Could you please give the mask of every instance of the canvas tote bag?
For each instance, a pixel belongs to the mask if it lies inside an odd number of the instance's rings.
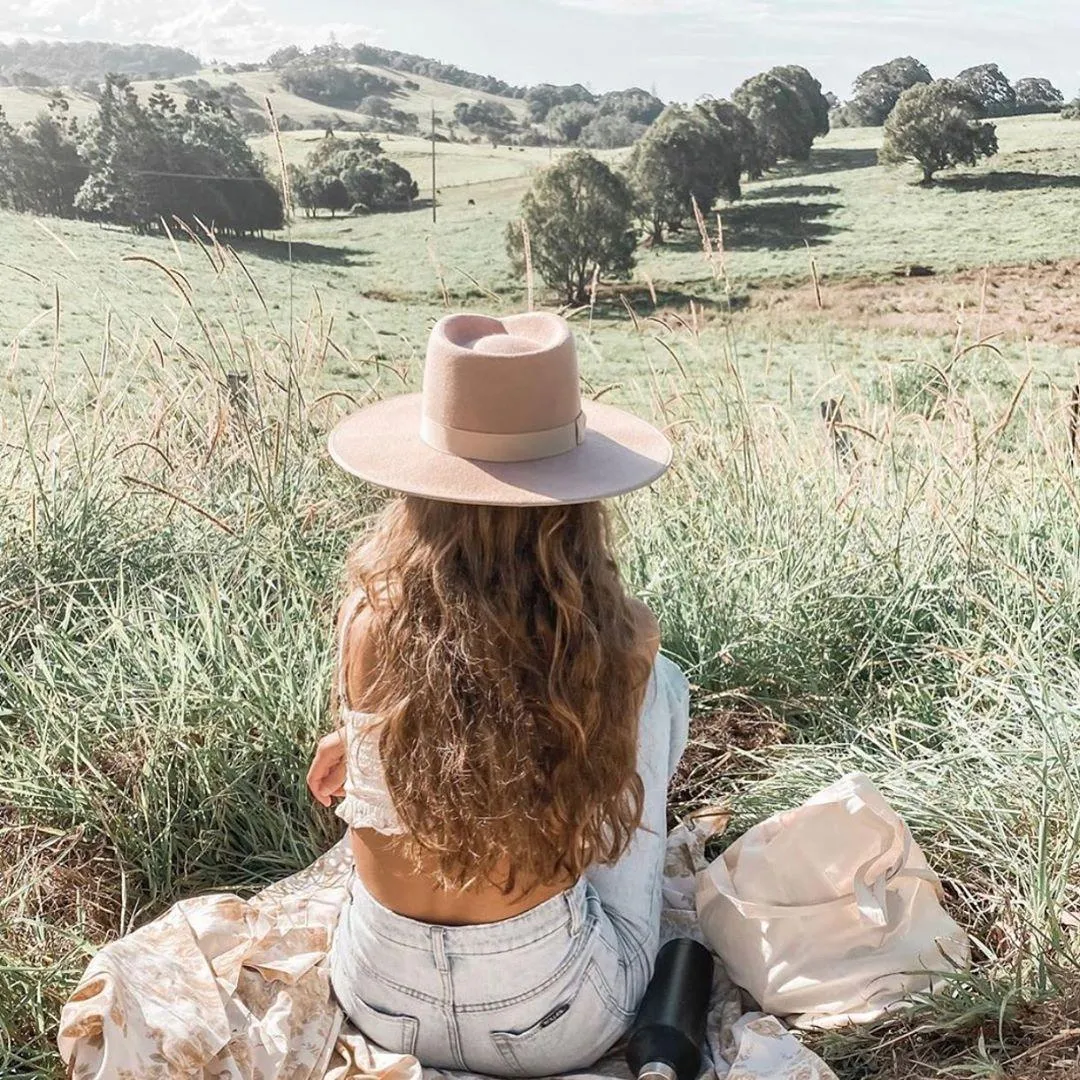
[[[865,775],[855,772],[822,791],[797,809],[779,813],[749,830],[698,876],[696,902],[703,934],[725,964],[732,980],[751,994],[763,1011],[786,1018],[797,1027],[833,1027],[876,1019],[914,993],[929,991],[940,981],[934,975],[968,966],[968,938],[941,906],[941,886],[906,826]]]

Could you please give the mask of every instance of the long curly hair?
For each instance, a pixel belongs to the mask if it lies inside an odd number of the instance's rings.
[[[651,667],[642,632],[614,559],[609,521],[601,503],[534,508],[471,506],[405,496],[393,501],[347,559],[347,584],[365,595],[364,645],[364,704],[381,722],[380,750],[389,793],[406,831],[404,848],[448,889],[492,883],[507,892],[579,877],[591,864],[611,864],[624,852],[641,820],[643,790],[636,770],[637,714]]]

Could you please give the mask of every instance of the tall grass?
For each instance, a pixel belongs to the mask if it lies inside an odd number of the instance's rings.
[[[843,402],[856,457],[839,463],[817,413],[803,417],[745,395],[733,332],[724,356],[702,364],[692,320],[674,331],[647,324],[685,364],[652,387],[652,407],[677,440],[677,468],[662,484],[618,503],[626,575],[661,618],[666,650],[691,674],[705,779],[693,797],[730,800],[740,829],[855,767],[868,771],[908,820],[948,887],[951,909],[976,938],[977,969],[923,1009],[916,1024],[883,1037],[939,1068],[978,1072],[1026,1047],[1025,1004],[1072,988],[1076,969],[1068,912],[1077,900],[1074,861],[1080,817],[1080,751],[1074,750],[1080,703],[1080,556],[1076,542],[1077,490],[1058,442],[1061,402],[1053,388],[1026,384],[1014,401],[934,383],[941,405],[928,417],[882,395]],[[316,312],[291,335],[249,318],[228,330],[203,320],[199,337],[108,342],[113,368],[61,400],[49,385],[9,387],[0,412],[0,777],[0,1075],[59,1076],[52,1040],[59,1006],[95,947],[196,889],[251,890],[305,864],[336,836],[336,821],[306,798],[302,779],[314,738],[327,724],[331,620],[344,549],[375,504],[375,495],[347,482],[325,463],[323,433],[351,401],[326,395],[320,359],[334,348]],[[880,1033],[822,1043],[845,1076],[883,1076]],[[756,751],[722,746],[723,717],[786,727],[788,741]],[[377,381],[382,358],[353,358]]]

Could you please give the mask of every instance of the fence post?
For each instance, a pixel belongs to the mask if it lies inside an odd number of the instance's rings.
[[[249,380],[249,373],[228,372],[225,377],[230,406],[246,415],[250,400],[250,396],[248,384]]]
[[[820,408],[821,415],[831,440],[835,459],[838,464],[847,465],[857,458],[855,448],[848,432],[842,427],[843,421],[840,402],[835,399],[830,399],[821,403]]]
[[[1071,466],[1076,466],[1080,459],[1080,383],[1074,385],[1071,392],[1069,408],[1068,429],[1069,442],[1068,447],[1068,461]]]

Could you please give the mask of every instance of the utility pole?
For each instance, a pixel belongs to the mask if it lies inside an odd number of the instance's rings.
[[[431,158],[431,180],[432,202],[432,217],[433,223],[437,223],[436,172],[436,138],[435,105],[432,99],[431,108],[431,141],[432,145]]]

